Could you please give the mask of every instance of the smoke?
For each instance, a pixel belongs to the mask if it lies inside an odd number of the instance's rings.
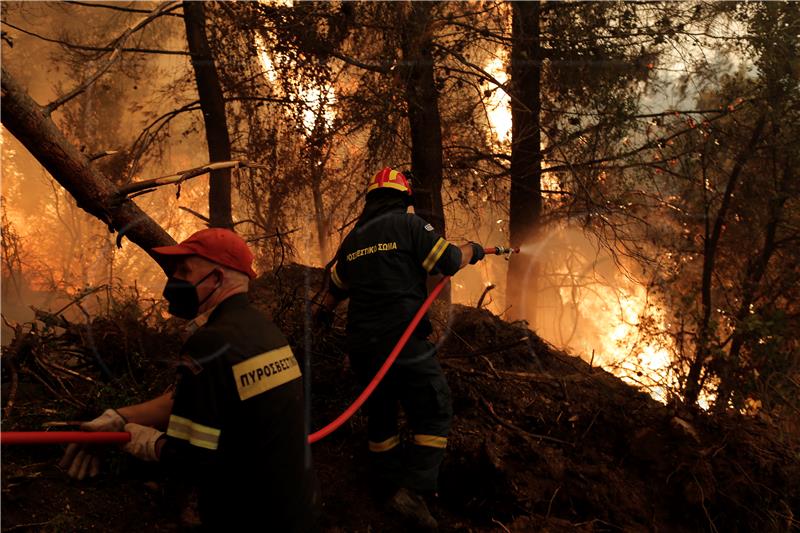
[[[508,311],[506,300],[510,293],[520,297],[521,308],[513,316],[525,320],[538,335],[556,347],[579,356],[650,392],[657,399],[665,401],[670,388],[675,384],[671,366],[673,345],[669,338],[651,335],[653,330],[666,330],[667,314],[648,291],[644,272],[638,270],[639,277],[633,275],[634,265],[617,262],[592,236],[575,227],[559,226],[547,230],[545,237],[521,246],[520,254],[514,254],[507,260],[494,256],[486,257],[486,268],[462,271],[455,277],[453,302],[474,306],[485,285],[495,284],[489,309],[498,314]],[[512,261],[523,262],[520,277],[507,285],[506,274]]]
[[[143,250],[125,240],[121,249],[116,246],[115,237],[102,222],[80,209],[72,198],[4,127],[0,133],[2,160],[2,203],[4,239],[12,233],[16,237],[13,261],[5,253],[2,268],[2,315],[9,321],[24,322],[33,319],[32,306],[43,309],[58,308],[93,286],[136,286],[142,298],[160,295],[164,279],[162,272]],[[129,55],[77,98],[53,113],[53,121],[72,143],[87,154],[126,148],[153,117],[175,107],[176,103],[193,95],[172,90],[187,58],[179,56],[148,56],[146,60]],[[73,63],[63,48],[10,29],[14,47],[3,46],[3,66],[20,82],[37,102],[44,105],[77,85],[102,62]],[[60,29],[75,27],[75,16],[81,15],[81,36],[65,35],[66,40],[87,43],[112,35],[127,25],[127,19],[108,10],[64,6],[54,9],[53,4],[19,3],[4,6],[4,20],[42,35],[60,37]],[[177,209],[180,204],[205,213],[207,179],[199,178],[183,187],[180,201],[171,188],[137,198],[135,202],[178,239],[205,225],[198,219]],[[204,141],[192,127],[192,117],[181,114],[170,126],[188,134],[172,136],[166,149],[153,151],[133,180],[154,177],[207,162],[199,159]],[[155,26],[150,36],[159,39],[159,47],[180,49],[183,44],[182,22],[171,21],[182,30],[159,36]],[[96,162],[113,181],[121,180],[120,169],[109,163],[109,158]],[[83,306],[90,311],[98,298],[93,298]]]

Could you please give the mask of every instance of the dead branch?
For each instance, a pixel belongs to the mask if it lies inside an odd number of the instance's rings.
[[[379,65],[366,63],[354,58],[334,49],[328,49],[327,51],[332,56],[350,65],[372,72],[383,74],[387,74],[391,72],[395,65],[393,61],[391,65],[387,64]]]
[[[17,524],[4,530],[6,531],[23,530],[27,530],[39,528],[51,524],[54,520],[45,521],[32,523]]]
[[[144,9],[139,9],[121,6],[119,5],[105,4],[85,2],[74,0],[66,0],[66,3],[84,7],[99,8],[132,13],[141,13],[143,14],[150,13],[150,10]],[[182,14],[165,12],[164,15],[167,16],[182,18]],[[171,11],[180,6],[175,6],[168,11]]]
[[[86,407],[84,403],[76,399],[67,387],[61,377],[54,373],[50,368],[48,362],[41,356],[34,356],[33,361],[39,368],[43,372],[54,381],[57,383],[63,392],[63,395],[59,395],[59,397],[83,408]]]
[[[2,352],[2,363],[6,368],[10,375],[11,383],[9,389],[8,397],[4,411],[4,418],[7,419],[13,407],[18,389],[19,375],[17,361],[18,354],[27,338],[28,334],[23,332],[23,326],[17,323],[14,327],[15,336],[10,346]]]
[[[28,375],[32,377],[48,390],[52,395],[52,396],[81,409],[85,408],[85,405],[75,402],[75,400],[65,397],[57,392],[46,380],[28,368],[22,368],[21,372]]]
[[[598,409],[594,414],[592,419],[587,427],[583,432],[576,442],[576,444],[582,442],[593,426],[602,410]]]
[[[502,379],[502,378],[490,360],[485,356],[480,356],[481,358],[488,366],[497,379]]]
[[[199,100],[195,100],[161,115],[153,120],[145,126],[131,145],[130,151],[132,155],[132,161],[137,162],[146,151],[149,145],[162,129],[168,125],[173,119],[183,113],[198,110],[200,109]],[[128,172],[128,177],[134,170],[137,165],[132,165],[131,169]]]
[[[688,126],[665,136],[656,138],[646,142],[639,146],[624,152],[581,162],[572,162],[565,156],[563,160],[550,159],[551,163],[559,163],[548,166],[547,171],[552,172],[574,171],[575,168],[582,168],[620,160],[660,146],[666,144],[673,140],[682,136],[696,131],[696,127]],[[709,123],[715,122],[724,118],[730,115],[730,113],[723,113],[708,119]],[[739,106],[735,111],[742,109],[746,106]]]
[[[247,243],[255,242],[272,238],[280,238],[283,236],[291,234],[296,232],[300,230],[300,228],[296,228],[289,230],[281,232],[281,231],[268,235],[255,237],[247,239]]]
[[[492,522],[500,526],[504,532],[505,531],[507,533],[511,533],[511,529],[510,531],[503,523],[498,520],[494,518],[491,518]]]
[[[166,185],[179,185],[184,181],[210,172],[216,170],[230,168],[238,168],[265,169],[266,167],[246,161],[235,160],[210,163],[206,165],[187,170],[180,171],[174,174],[146,180],[130,184],[120,188],[117,194],[118,197],[125,198],[134,193],[140,192]]]
[[[551,513],[552,505],[555,498],[561,488],[560,484],[555,490],[549,501],[546,516],[546,518],[549,518]]]
[[[64,373],[69,375],[92,383],[96,383],[96,381],[92,378],[84,375],[78,372],[53,362],[54,361],[46,360],[46,363],[53,368]]]
[[[562,382],[580,382],[592,379],[592,376],[578,375],[568,375],[560,378],[548,373],[538,373],[511,371],[494,369],[494,374],[482,371],[472,368],[465,368],[449,361],[449,359],[454,359],[454,357],[440,359],[442,365],[457,371],[497,378],[500,379],[504,376],[510,379],[515,379],[523,381],[530,381],[542,383],[556,383],[563,388]]]
[[[502,418],[496,413],[491,403],[486,400],[482,395],[478,394],[482,405],[487,410],[494,420],[503,426],[518,433],[527,440],[533,439],[549,441],[572,447],[574,444],[570,442],[553,437],[537,434],[535,434],[523,429],[509,421]]]
[[[130,151],[133,155],[132,159],[135,163],[142,156],[161,130],[167,126],[170,122],[178,116],[184,113],[197,111],[201,110],[200,103],[198,99],[185,104],[180,107],[167,112],[154,119],[142,129],[136,139],[131,145]],[[225,102],[242,101],[259,101],[289,105],[297,105],[290,98],[260,97],[230,96],[224,98]],[[128,176],[135,170],[135,164],[128,172]]]
[[[442,360],[469,358],[496,353],[518,346],[527,342],[528,337],[523,337],[522,339],[498,346],[492,346],[481,349],[462,355],[454,355],[438,358]]]
[[[50,314],[54,316],[60,315],[70,307],[78,303],[87,297],[98,292],[106,289],[109,287],[106,283],[81,292],[68,303],[58,310]]]
[[[476,308],[480,309],[483,305],[484,300],[487,294],[496,287],[494,284],[488,284],[490,285],[486,286],[479,299],[476,305]]]
[[[2,21],[2,23],[20,32],[46,42],[49,42],[63,46],[70,49],[78,50],[102,52],[112,52],[116,49],[112,47],[107,47],[84,45],[72,43],[63,40],[47,37],[42,35],[15,25],[6,21]],[[126,53],[140,53],[170,55],[190,55],[190,53],[185,51],[142,48],[137,47],[129,48],[124,47],[119,50]],[[141,12],[150,13],[148,9]]]
[[[91,155],[87,158],[91,161],[94,161],[101,158],[117,154],[120,152],[117,150],[107,150],[105,151],[99,152]]]
[[[14,329],[15,325],[9,322],[7,318],[1,312],[0,314],[0,318],[5,325],[11,329]]]
[[[93,74],[85,81],[64,95],[47,105],[43,109],[45,116],[51,115],[53,111],[82,93],[113,66],[121,56],[123,45],[131,35],[139,30],[163,14],[166,10],[174,8],[181,4],[178,2],[171,2],[161,4],[151,11],[149,15],[134,25],[130,27],[117,38],[113,41],[113,51],[107,61]]]
[[[189,213],[201,220],[207,224],[210,224],[210,219],[206,216],[190,208],[183,206],[179,206],[179,209]],[[141,192],[148,192],[156,189],[149,189]]]

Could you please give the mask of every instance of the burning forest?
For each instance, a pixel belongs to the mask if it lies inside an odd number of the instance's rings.
[[[2,530],[59,531],[223,530],[314,531],[794,531],[800,527],[800,183],[797,177],[800,110],[800,6],[791,2],[286,2],[2,2],[2,21],[2,502]]]

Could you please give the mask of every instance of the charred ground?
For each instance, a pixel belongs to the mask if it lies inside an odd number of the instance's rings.
[[[439,306],[431,312],[440,344],[439,355],[454,394],[455,422],[442,472],[440,496],[432,503],[443,531],[789,531],[797,527],[800,510],[800,444],[796,426],[768,417],[680,415],[601,369],[552,348],[521,323],[507,323],[486,311],[460,306]],[[171,381],[172,359],[180,343],[177,322],[159,320],[157,310],[145,311],[138,301],[128,298],[85,324],[66,322],[57,315],[40,314],[34,328],[20,328],[3,353],[3,406],[14,400],[3,416],[3,430],[40,429],[45,421],[86,419],[108,407],[145,399],[161,392]],[[188,520],[185,490],[153,468],[111,450],[100,478],[74,483],[55,467],[62,449],[60,447],[5,447],[2,451],[2,530],[74,531],[79,530],[176,530]],[[313,429],[320,427],[339,414],[359,391],[344,362],[342,320],[324,337],[308,328],[308,304],[322,285],[322,271],[291,264],[255,281],[250,298],[272,316],[289,338],[298,357],[311,363]],[[381,510],[366,480],[366,419],[358,413],[344,427],[312,448],[324,502],[324,526],[327,531],[404,531]]]

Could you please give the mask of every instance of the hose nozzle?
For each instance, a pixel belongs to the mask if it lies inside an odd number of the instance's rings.
[[[521,249],[517,248],[506,247],[500,246],[485,248],[484,251],[487,255],[495,254],[493,255],[506,255],[507,259],[510,254],[515,253],[519,253]]]

